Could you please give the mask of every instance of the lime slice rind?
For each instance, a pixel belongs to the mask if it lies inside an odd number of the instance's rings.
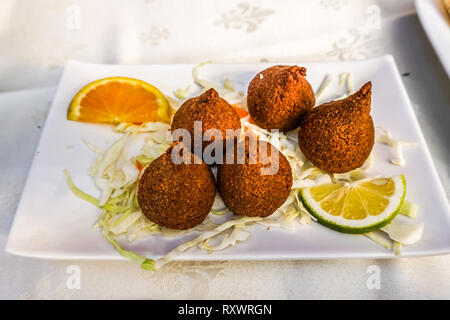
[[[306,209],[322,224],[330,228],[343,233],[361,234],[373,231],[383,227],[391,222],[399,212],[404,200],[406,191],[406,183],[403,175],[393,176],[392,178],[397,187],[386,208],[381,214],[374,216],[369,215],[365,218],[361,220],[352,220],[346,219],[340,216],[335,216],[328,213],[322,209],[319,202],[314,201],[309,191],[309,188],[302,189],[300,192],[302,202]]]

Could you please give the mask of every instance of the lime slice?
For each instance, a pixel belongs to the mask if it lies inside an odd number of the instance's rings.
[[[341,232],[357,234],[370,232],[386,225],[396,216],[402,206],[406,191],[406,183],[403,175],[399,175],[388,178],[381,178],[367,179],[350,183],[346,182],[335,183],[306,188],[301,189],[301,198],[304,205],[311,214],[317,218],[320,223],[328,227]]]

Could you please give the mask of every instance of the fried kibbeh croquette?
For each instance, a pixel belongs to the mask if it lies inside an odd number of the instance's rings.
[[[149,220],[167,228],[184,230],[191,228],[202,222],[211,210],[215,196],[215,180],[212,172],[208,165],[207,165],[194,155],[187,151],[180,151],[181,157],[190,157],[190,164],[184,163],[177,164],[173,161],[171,153],[176,144],[174,144],[163,154],[152,162],[145,169],[139,180],[138,191],[138,203],[143,213]]]
[[[223,164],[219,164],[217,174],[217,189],[227,207],[233,212],[238,215],[266,217],[275,212],[286,200],[291,190],[292,184],[292,170],[289,163],[282,153],[268,142],[258,140],[254,139],[256,143],[252,145],[248,140],[242,141],[235,145],[234,150],[227,150],[227,154],[233,151],[233,161],[229,162],[226,156]],[[240,146],[244,152],[244,156],[240,158]]]
[[[201,121],[202,127],[201,135],[203,136],[207,130],[212,129],[220,130],[223,139],[232,138],[227,135],[227,130],[240,130],[241,126],[240,117],[236,111],[226,100],[222,99],[214,89],[209,89],[199,96],[186,100],[174,115],[171,126],[171,131],[173,132],[177,129],[186,129],[190,133],[191,139],[191,147],[194,151],[194,121]],[[202,152],[211,143],[216,140],[214,136],[212,136],[210,141],[198,141],[202,143]]]
[[[371,104],[371,90],[372,86],[371,82],[367,82],[360,90],[344,99],[335,101],[328,102],[314,108],[303,117],[300,123],[298,138],[299,147],[308,160],[310,160],[314,165],[323,170],[330,173],[344,173],[362,166],[371,153],[374,143],[374,127],[372,118],[370,114]]]
[[[250,115],[257,125],[268,130],[273,129],[278,129],[284,131],[288,131],[297,128],[300,118],[315,105],[315,98],[313,90],[306,78],[306,68],[295,66],[287,66],[277,65],[264,70],[256,75],[250,83],[248,89],[247,104]]]

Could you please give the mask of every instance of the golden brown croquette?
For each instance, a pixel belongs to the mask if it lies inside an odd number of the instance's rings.
[[[247,102],[249,113],[256,124],[265,129],[278,129],[284,131],[295,129],[298,125],[300,118],[315,105],[315,98],[314,93],[309,83],[306,79],[306,68],[295,66],[283,66],[279,65],[268,68],[257,74],[249,84]]]
[[[217,188],[224,202],[231,211],[240,215],[265,217],[270,215],[276,211],[286,200],[289,195],[292,184],[292,171],[289,163],[282,153],[269,143],[264,141],[257,140],[256,148],[253,149],[246,139],[245,141],[245,157],[240,164],[235,160],[239,160],[238,153],[238,149],[244,142],[240,141],[233,150],[227,150],[227,154],[234,151],[234,161],[218,165],[217,180]],[[264,168],[267,169],[271,168],[277,170],[270,175],[264,174]],[[256,150],[252,154],[251,150]]]
[[[191,136],[191,147],[194,151],[194,121],[202,121],[202,136],[208,129],[216,129],[220,131],[224,139],[227,137],[226,132],[227,129],[238,130],[241,128],[241,124],[239,116],[235,109],[225,100],[220,97],[214,89],[209,89],[199,96],[189,99],[182,104],[173,117],[171,128],[172,132],[178,129],[184,129],[188,130]],[[211,141],[203,141],[202,145],[203,149],[212,142],[216,138],[212,137]]]
[[[150,220],[164,227],[175,229],[186,229],[191,228],[203,221],[210,211],[214,201],[215,195],[215,182],[213,174],[210,168],[203,162],[200,164],[194,164],[196,156],[190,153],[184,154],[182,151],[183,156],[191,157],[191,164],[181,163],[176,165],[172,159],[171,153],[174,146],[171,146],[165,153],[153,161],[144,171],[139,180],[138,193],[138,203],[144,215]]]
[[[370,154],[374,144],[374,127],[372,119],[370,115],[371,101],[371,82],[367,82],[360,90],[345,99],[329,102],[316,107],[310,111],[302,118],[299,129],[298,138],[299,147],[303,153],[314,165],[323,170],[332,173],[344,173],[362,166]]]

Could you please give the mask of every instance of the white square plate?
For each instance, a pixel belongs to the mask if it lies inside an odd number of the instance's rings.
[[[107,76],[125,76],[137,78],[150,82],[167,94],[192,82],[191,75],[193,65],[97,65],[70,61],[66,67],[48,116],[23,193],[8,240],[6,250],[11,253],[25,256],[60,259],[123,259],[108,242],[103,239],[99,231],[92,228],[99,213],[98,209],[74,196],[66,185],[63,169],[68,169],[76,185],[90,194],[99,194],[87,172],[96,156],[82,143],[84,139],[106,149],[117,137],[110,126],[66,121],[67,108],[72,98],[81,87],[90,82]],[[359,62],[313,63],[299,63],[307,68],[308,79],[316,90],[327,73],[334,75],[335,80],[328,93],[339,95],[345,90],[337,84],[337,76],[343,72],[352,72],[355,89],[370,79],[373,84],[372,114],[375,124],[390,130],[395,137],[401,140],[418,142],[418,146],[405,149],[406,167],[393,166],[388,161],[394,157],[391,148],[377,143],[374,148],[375,164],[369,174],[387,176],[404,173],[407,183],[407,198],[421,206],[418,220],[425,223],[424,236],[420,242],[404,248],[403,256],[411,256],[450,253],[450,213],[449,206],[416,118],[392,57],[385,56],[377,59]],[[261,226],[252,226],[252,235],[248,241],[212,255],[194,248],[180,258],[187,260],[243,260],[282,259],[317,259],[358,257],[383,258],[393,257],[392,253],[362,235],[347,235],[330,230],[316,223],[309,225],[299,225],[295,232],[273,228],[269,230]],[[249,82],[256,73],[272,64],[213,64],[202,69],[202,77],[219,82],[228,76],[239,90],[246,90]],[[178,238],[166,238],[155,236],[130,244],[123,241],[123,246],[155,259],[194,235],[186,235]]]
[[[448,75],[450,78],[450,16],[445,7],[442,0],[416,0],[415,2],[416,10],[422,25],[428,37]]]

